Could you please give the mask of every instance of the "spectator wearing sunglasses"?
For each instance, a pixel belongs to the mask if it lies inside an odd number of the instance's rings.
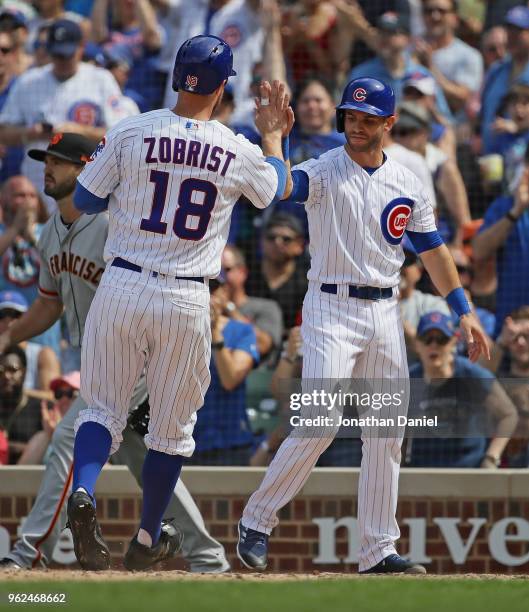
[[[410,368],[410,379],[422,379],[424,384],[412,383],[412,400],[410,404],[409,417],[438,417],[437,429],[430,431],[430,437],[410,439],[407,450],[407,464],[416,467],[441,467],[494,468],[500,465],[502,454],[518,422],[515,406],[491,372],[465,358],[455,355],[457,338],[451,318],[440,312],[433,311],[422,316],[417,327],[416,349],[420,362]],[[490,432],[485,424],[490,416],[494,424]]]
[[[32,342],[22,342],[18,345],[25,351],[26,359],[26,372],[24,383],[24,390],[35,390],[50,393],[50,382],[60,374],[60,364],[56,354],[51,348]],[[6,331],[13,321],[19,319],[28,309],[28,303],[23,295],[15,291],[0,291],[0,334]]]
[[[26,373],[27,362],[24,350],[18,346],[10,346],[0,356],[0,428],[4,431],[9,443],[9,463],[16,463],[26,448],[28,442],[36,432],[42,430],[41,417],[41,400],[29,397],[24,390],[23,385]]]
[[[308,263],[304,255],[304,236],[303,225],[297,217],[284,213],[273,214],[264,226],[262,238],[262,259],[250,271],[246,286],[248,295],[262,298],[271,299],[277,302],[283,314],[284,327],[286,332],[299,323],[303,301],[308,285],[307,277]]]
[[[57,426],[60,421],[68,411],[70,407],[79,394],[80,386],[80,375],[79,371],[73,371],[51,381],[50,385],[55,401],[52,405],[48,405],[46,401],[41,403],[41,416],[42,430],[34,434],[27,444],[26,448],[18,461],[18,465],[35,465],[46,463],[47,456],[49,452],[53,434]]]
[[[487,70],[497,61],[503,60],[505,58],[507,51],[507,33],[505,28],[500,25],[496,25],[485,32],[482,37],[481,44],[481,50],[484,62],[485,70]]]
[[[5,7],[0,10],[0,31],[7,32],[11,34],[13,38],[12,63],[12,67],[14,75],[21,75],[30,67],[33,61],[32,57],[26,50],[29,34],[28,23],[28,19],[25,13],[15,8]]]
[[[479,52],[455,36],[459,21],[457,13],[458,5],[457,0],[424,0],[423,5],[423,13],[425,29],[425,39],[416,41],[415,53],[421,63],[430,71],[442,90],[453,112],[457,114],[463,110],[470,97],[479,91],[483,81],[483,60]],[[459,116],[464,119],[462,112]]]

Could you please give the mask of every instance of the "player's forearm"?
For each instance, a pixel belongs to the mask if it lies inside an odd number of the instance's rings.
[[[261,134],[262,142],[261,147],[263,152],[266,157],[275,157],[281,160],[284,160],[282,149],[281,138],[281,133],[277,131],[269,133]]]
[[[59,377],[61,373],[61,369],[59,359],[51,347],[43,347],[38,356],[38,383],[39,389],[46,390],[50,389],[50,385],[51,381]]]
[[[33,303],[27,312],[21,318],[16,320],[9,328],[9,335],[11,343],[15,344],[31,338],[42,333],[51,327],[61,316],[63,309],[63,305],[60,300],[44,298],[39,296]]]
[[[504,217],[497,222],[475,236],[473,240],[473,253],[475,260],[479,261],[487,258],[495,254],[498,249],[502,247],[511,231],[513,227],[513,222]]]
[[[435,248],[420,253],[420,257],[423,264],[439,293],[444,297],[451,293],[453,290],[461,287],[459,276],[453,259],[446,245],[443,244]]]

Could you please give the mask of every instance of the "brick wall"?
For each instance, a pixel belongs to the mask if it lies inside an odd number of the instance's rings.
[[[529,519],[529,499],[510,494],[499,497],[497,489],[476,497],[476,486],[469,486],[477,472],[473,472],[467,476],[467,496],[458,492],[462,487],[459,474],[452,496],[442,492],[443,484],[437,497],[427,491],[419,497],[404,494],[413,487],[413,479],[400,488],[405,490],[399,501],[398,516],[402,534],[399,546],[400,553],[408,553],[410,545],[410,528],[405,522],[409,519],[424,519],[425,552],[432,560],[428,565],[428,570],[435,573],[476,572],[528,573],[529,560],[520,565],[510,566],[497,562],[491,553],[489,539],[491,528],[499,521],[508,517]],[[317,482],[305,488],[299,497],[281,511],[279,527],[274,531],[270,547],[270,570],[275,571],[357,571],[354,563],[315,564],[314,560],[320,553],[320,527],[312,521],[323,518],[336,519],[356,516],[356,499],[342,493],[358,475],[351,479],[351,470],[346,475],[342,469],[331,478],[336,485],[336,495],[329,495],[328,490],[334,486],[326,482],[324,495],[313,493],[318,489]],[[241,488],[240,478],[226,478],[224,485],[219,486],[219,472],[212,476],[203,470],[193,479],[187,478],[187,483],[195,498],[210,532],[223,543],[233,568],[239,570],[240,564],[235,557],[236,527],[250,490],[233,494],[216,492],[212,495],[203,492],[209,479],[215,488]],[[98,499],[98,513],[105,537],[110,546],[115,567],[119,567],[128,542],[137,528],[141,507],[140,497],[137,490],[125,493],[126,487],[122,486],[123,491],[112,494],[104,487]],[[7,529],[14,541],[20,519],[28,513],[34,494],[9,493],[4,478],[0,487],[0,525]],[[458,537],[452,538],[452,547],[464,546],[474,527],[469,521],[482,518],[483,522],[463,564],[455,564],[446,536],[436,521],[449,518],[459,519],[457,526]],[[337,527],[336,532],[335,549],[337,558],[344,560],[350,552],[348,544],[349,535],[345,527]],[[529,537],[523,539],[522,534],[519,541],[505,541],[505,547],[510,555],[521,556],[529,553]],[[515,538],[517,530],[512,524],[504,533]],[[180,569],[186,567],[182,560],[177,560],[170,567]],[[247,482],[242,482],[242,488],[253,489]],[[260,476],[248,480],[259,482]],[[415,480],[423,481],[423,474]],[[529,480],[526,473],[523,482]]]

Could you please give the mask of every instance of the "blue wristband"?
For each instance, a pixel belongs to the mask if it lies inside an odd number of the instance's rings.
[[[462,287],[458,287],[450,292],[446,297],[446,301],[450,307],[459,317],[463,315],[471,312],[470,306],[466,298],[464,291]]]
[[[281,143],[282,147],[282,152],[284,160],[287,161],[289,160],[289,137],[288,135],[282,139]]]

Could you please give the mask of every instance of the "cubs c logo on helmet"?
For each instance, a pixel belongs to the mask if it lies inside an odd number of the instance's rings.
[[[387,242],[393,245],[398,245],[401,241],[412,213],[414,201],[408,198],[402,197],[393,200],[387,204],[382,213],[381,218],[381,226],[382,232]]]
[[[361,87],[356,89],[355,89],[352,96],[355,101],[360,102],[364,102],[367,96],[367,90]]]

